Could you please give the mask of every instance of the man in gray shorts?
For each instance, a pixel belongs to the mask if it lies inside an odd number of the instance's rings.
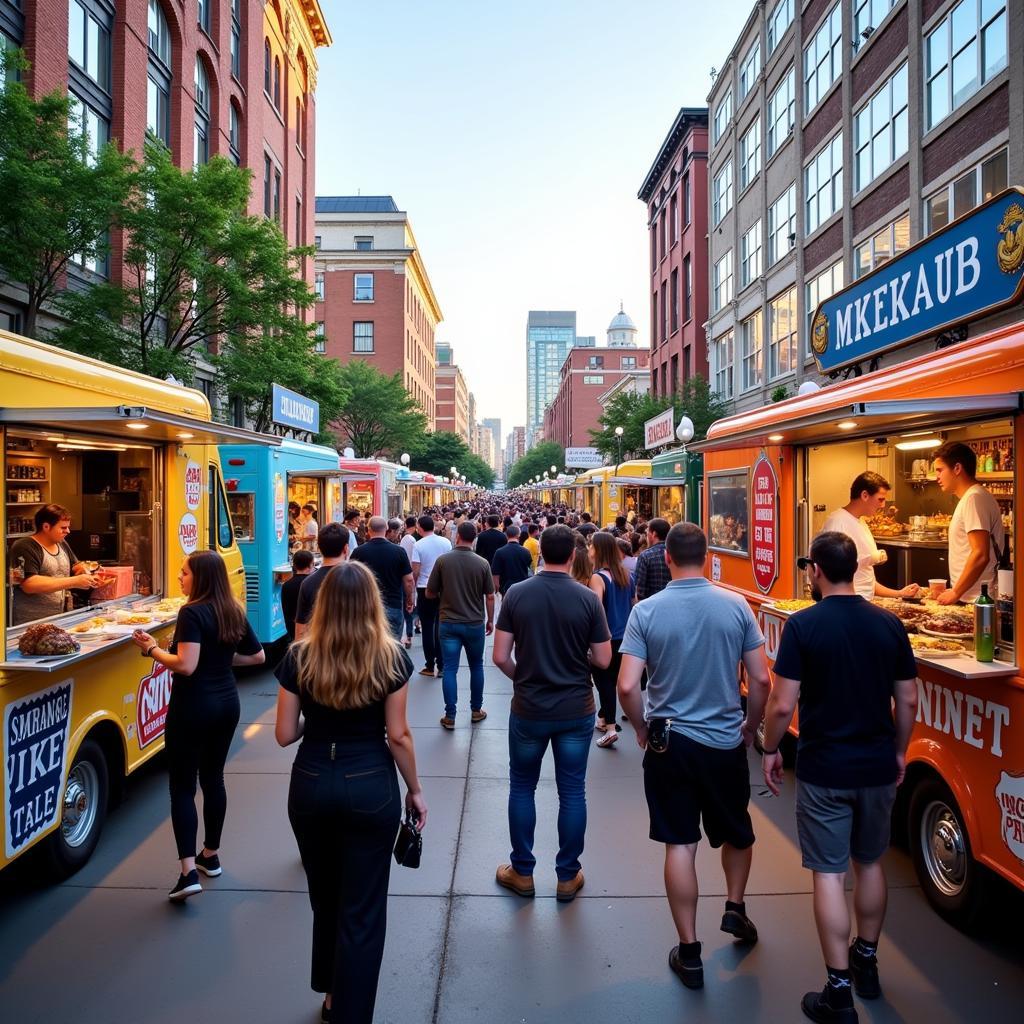
[[[809,558],[798,558],[800,569],[805,569],[817,604],[791,616],[784,628],[774,666],[775,681],[765,714],[764,779],[776,795],[784,775],[778,750],[799,701],[796,814],[803,865],[813,872],[815,920],[826,964],[827,984],[822,992],[808,992],[801,1003],[805,1015],[818,1022],[857,1022],[852,989],[864,1000],[880,996],[876,951],[886,908],[887,886],[881,859],[889,843],[890,818],[897,788],[905,774],[905,755],[917,709],[916,662],[903,625],[896,616],[869,603],[852,586],[858,559],[855,543],[844,533],[820,533],[812,543]],[[850,923],[845,891],[846,871],[853,860],[857,936],[850,947]]]

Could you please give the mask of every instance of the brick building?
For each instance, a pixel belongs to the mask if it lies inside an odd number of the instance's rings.
[[[526,426],[515,426],[506,438],[504,454],[504,467],[506,479],[516,461],[524,456],[526,449]]]
[[[710,93],[711,131],[709,290],[713,299],[708,330],[713,386],[740,410],[762,406],[780,387],[791,395],[804,379],[822,383],[810,354],[808,325],[819,302],[1007,186],[1024,181],[1024,4],[993,0],[772,0],[755,4]],[[932,349],[935,337],[880,356],[881,363],[900,362]],[[1020,317],[1019,308],[971,324],[971,336]]]
[[[706,108],[681,108],[637,195],[647,206],[650,243],[651,348],[651,394],[660,395],[674,394],[692,375],[709,376],[704,327],[708,312],[707,277],[707,168],[708,112]]]
[[[341,362],[361,358],[388,375],[400,372],[404,385],[427,417],[430,430],[435,427],[435,330],[443,317],[406,212],[400,211],[391,196],[356,196],[352,197],[317,197],[316,204],[315,316],[323,353]]]
[[[472,447],[471,424],[469,402],[470,394],[464,375],[454,360],[451,346],[440,342],[437,346],[437,355],[435,395],[435,430],[456,433]]]
[[[0,0],[0,48],[22,47],[30,66],[24,77],[27,88],[36,97],[57,89],[70,91],[94,148],[114,139],[121,149],[141,154],[147,138],[162,140],[180,167],[189,168],[219,154],[254,172],[248,212],[276,218],[291,245],[309,244],[313,227],[316,48],[330,45],[331,38],[318,0],[274,0],[265,4],[247,0],[154,0],[127,3],[105,0]],[[73,266],[69,273],[79,286],[102,279],[123,280],[122,247],[115,232],[110,257],[101,265]],[[19,329],[22,299],[14,288],[0,292],[0,328]]]

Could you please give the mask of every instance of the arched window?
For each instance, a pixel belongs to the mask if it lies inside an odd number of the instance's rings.
[[[230,157],[233,163],[237,166],[241,164],[240,119],[240,115],[236,105],[233,100],[229,105],[229,145]]]
[[[264,89],[268,96],[271,94],[272,82],[271,83],[272,56],[271,45],[269,38],[265,38],[264,57]]]
[[[154,137],[170,147],[170,107],[171,85],[171,38],[166,18],[158,0],[149,0],[148,11],[147,130]]]
[[[199,166],[208,162],[209,156],[210,122],[210,113],[211,103],[209,78],[202,59],[197,55],[195,64],[194,87],[194,104],[195,108],[194,127],[194,166]]]
[[[281,103],[281,63],[279,58],[275,56],[273,71],[273,102],[276,109],[280,112],[282,108]]]

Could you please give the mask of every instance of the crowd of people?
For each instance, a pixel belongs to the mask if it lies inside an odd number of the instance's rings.
[[[428,509],[404,519],[354,516],[317,528],[318,566],[307,546],[296,550],[282,600],[290,643],[278,666],[276,737],[281,746],[300,743],[292,769],[288,813],[308,881],[313,916],[312,989],[323,994],[322,1021],[371,1022],[384,946],[390,861],[402,817],[420,831],[428,813],[406,714],[414,634],[422,635],[421,677],[440,678],[441,728],[454,730],[458,711],[458,673],[463,654],[468,668],[471,724],[485,720],[485,645],[493,634],[493,664],[514,683],[509,720],[509,858],[496,868],[495,883],[523,898],[534,897],[536,790],[544,754],[552,748],[558,796],[557,900],[570,903],[586,884],[581,862],[587,826],[586,779],[590,749],[613,749],[627,722],[642,750],[651,840],[663,845],[666,897],[678,935],[668,965],[688,989],[704,986],[698,934],[696,852],[703,835],[720,853],[726,889],[720,929],[746,945],[759,939],[744,898],[755,845],[747,749],[764,719],[763,779],[776,794],[783,778],[780,745],[797,707],[801,718],[797,770],[797,824],[804,865],[814,873],[814,911],[828,974],[824,989],[804,996],[802,1010],[814,1021],[856,1021],[852,991],[867,999],[880,995],[876,953],[885,910],[886,884],[880,861],[889,839],[888,821],[915,712],[915,661],[900,620],[867,602],[853,589],[859,554],[849,535],[831,530],[817,535],[801,565],[820,604],[792,616],[783,633],[772,678],[760,629],[746,600],[706,579],[707,537],[695,524],[623,516],[601,525],[585,512],[519,499]],[[231,666],[260,663],[264,657],[215,553],[196,553],[187,558],[180,581],[187,600],[167,652],[144,632],[135,638],[141,650],[175,672],[166,736],[174,829],[182,873],[168,896],[180,902],[202,890],[199,875],[217,876],[226,802],[222,771],[239,713]],[[854,864],[856,932],[852,945],[844,885],[850,860]],[[204,793],[204,844],[196,850],[198,822],[194,801],[197,777]]]

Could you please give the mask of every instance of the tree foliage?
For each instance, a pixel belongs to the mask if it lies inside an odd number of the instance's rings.
[[[479,456],[473,453],[464,439],[458,434],[448,431],[438,431],[425,434],[409,451],[412,467],[439,476],[450,476],[452,466],[469,481],[487,489],[494,484],[494,471]]]
[[[388,377],[362,359],[355,359],[338,368],[337,379],[345,395],[331,421],[341,446],[352,446],[357,457],[370,458],[413,451],[426,430],[426,418],[405,388],[398,372]]]
[[[132,188],[134,167],[131,157],[121,154],[115,145],[107,144],[93,157],[81,122],[80,109],[64,91],[53,91],[35,101],[20,81],[3,81],[6,62],[13,59],[23,70],[27,67],[20,55],[0,55],[0,197],[0,281],[23,288],[27,296],[23,329],[28,336],[37,335],[39,311],[54,298],[72,259],[80,263],[105,258],[108,248],[108,229],[116,225],[119,212]]]
[[[520,486],[535,476],[543,477],[544,472],[549,472],[552,465],[556,467],[557,472],[561,472],[565,466],[565,449],[553,441],[543,441],[526,452],[523,457],[516,461],[509,472],[506,483],[509,488]]]

